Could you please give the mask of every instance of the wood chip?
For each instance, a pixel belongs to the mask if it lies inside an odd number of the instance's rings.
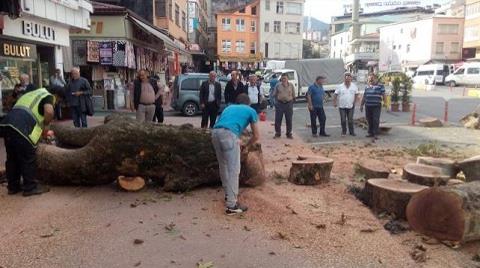
[[[139,245],[144,243],[144,240],[140,239],[135,239],[133,243],[136,245]]]

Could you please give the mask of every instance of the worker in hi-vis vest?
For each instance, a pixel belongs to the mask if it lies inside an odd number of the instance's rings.
[[[4,138],[6,153],[6,173],[8,184],[8,194],[13,195],[22,191],[24,196],[39,195],[50,190],[46,187],[38,184],[36,176],[36,149],[39,141],[42,137],[47,135],[48,127],[54,116],[55,96],[44,88],[41,88],[25,94],[17,101],[13,108],[0,123],[1,131]],[[23,186],[21,183],[21,178],[23,178]]]

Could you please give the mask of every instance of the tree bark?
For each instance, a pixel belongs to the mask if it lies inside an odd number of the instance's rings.
[[[464,117],[460,120],[462,124],[463,124],[465,128],[474,129],[480,129],[480,104],[476,109],[469,114]]]
[[[460,162],[459,163],[459,168],[465,175],[466,181],[468,182],[480,180],[480,154],[479,156],[473,157]]]
[[[414,230],[425,235],[430,236],[442,241],[466,242],[480,239],[480,181],[477,181],[453,186],[429,188],[413,196],[407,207],[407,218],[410,225]]]
[[[90,129],[73,129],[73,127],[57,126],[53,127],[59,144],[68,147],[81,147],[73,149],[66,149],[48,145],[40,145],[37,151],[39,178],[50,184],[61,185],[96,185],[112,183],[118,176],[137,177],[148,178],[160,183],[166,191],[187,191],[203,185],[220,184],[218,164],[209,133],[203,130],[197,129],[190,125],[178,126],[155,125],[150,123],[140,123],[126,116],[118,115],[113,115],[106,118],[106,124]],[[256,159],[263,159],[260,145],[249,151],[242,164],[242,169],[249,165],[250,154],[256,155]],[[252,176],[259,174],[264,174],[264,166],[255,164],[255,168],[250,170],[248,174]],[[241,177],[239,181],[244,182],[249,178]]]
[[[438,167],[442,169],[443,173],[447,175],[451,178],[456,178],[456,177],[458,173],[459,172],[458,167],[456,162],[452,160],[443,158],[423,157],[418,157],[417,160],[417,164],[421,164],[425,165]]]
[[[426,118],[423,118],[419,120],[419,122],[422,126],[432,128],[443,127],[443,124],[439,119],[435,118],[430,117]]]
[[[355,172],[359,175],[363,175],[366,179],[379,178],[388,178],[390,173],[390,171],[385,167],[384,163],[379,161],[373,160],[365,160],[356,164]]]
[[[365,203],[376,213],[380,213],[385,212],[394,214],[398,218],[405,219],[405,210],[410,199],[414,194],[428,188],[428,187],[410,183],[404,180],[386,179],[370,179],[365,183],[364,193]]]
[[[292,166],[290,170],[290,175],[288,180],[292,183],[300,185],[317,185],[317,184],[329,182],[330,178],[330,174],[333,166],[333,160],[326,158],[316,157],[314,158],[310,158],[303,160],[297,160],[292,162]]]
[[[402,177],[410,182],[422,185],[431,186],[437,186],[446,185],[451,176],[444,174],[442,169],[438,167],[431,166],[419,164],[407,164],[404,168]]]

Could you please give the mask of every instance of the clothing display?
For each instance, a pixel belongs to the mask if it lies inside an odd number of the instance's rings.
[[[103,80],[104,76],[105,70],[103,66],[93,66],[92,69],[92,81],[98,81]]]
[[[73,58],[73,62],[74,66],[83,66],[87,65],[87,41],[85,40],[74,40],[72,42]]]
[[[99,43],[96,41],[89,41],[91,40],[87,41],[87,60],[88,62],[97,63],[100,61],[99,48]]]
[[[136,67],[136,59],[134,51],[134,47],[132,43],[127,41],[125,47],[126,59],[125,57],[126,64],[124,65],[131,69],[135,69]]]
[[[127,62],[125,58],[126,56],[126,41],[116,41],[114,42],[113,53],[113,66],[121,67],[125,67],[127,66]]]
[[[100,64],[103,65],[112,65],[113,63],[113,49],[112,42],[110,41],[106,42],[100,42],[100,46],[99,44],[100,50]]]

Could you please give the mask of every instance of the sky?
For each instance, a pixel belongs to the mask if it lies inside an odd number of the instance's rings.
[[[331,22],[331,16],[338,16],[343,15],[343,5],[353,3],[353,0],[306,0],[305,5],[305,16],[311,16],[316,18],[324,22],[329,23]],[[447,0],[423,0],[426,4],[435,3],[440,3],[450,2]],[[371,2],[377,2],[373,0],[360,0],[362,4],[363,1]],[[380,1],[386,1],[384,0],[377,0]]]

